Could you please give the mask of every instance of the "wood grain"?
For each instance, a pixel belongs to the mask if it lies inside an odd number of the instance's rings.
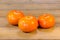
[[[0,0],[0,3],[31,3],[29,2],[36,3],[60,3],[60,0],[17,0],[19,1],[15,0]]]
[[[60,13],[60,4],[59,3],[56,3],[58,0],[55,3],[52,3],[52,4],[51,3],[44,3],[43,2],[38,4],[33,2],[33,0],[32,0],[32,3],[30,3],[30,1],[26,1],[26,2],[28,2],[28,3],[25,3],[25,0],[24,3],[21,3],[22,1],[20,3],[17,1],[17,3],[15,3],[16,0],[15,1],[13,1],[13,3],[9,3],[10,1],[6,1],[6,3],[4,3],[5,1],[2,0],[1,2],[3,3],[0,3],[1,6],[0,6],[0,13],[1,15],[0,15],[2,18],[3,16],[6,17],[7,14],[9,10],[14,10],[15,9],[15,10],[20,10],[24,12],[25,15],[29,14],[29,13],[35,16],[39,16],[39,14],[42,14],[42,13],[50,13],[53,14],[54,16],[60,16],[59,12]],[[45,2],[47,2],[47,0]],[[53,2],[52,0],[51,1]],[[40,0],[41,1],[41,0]],[[15,4],[14,3],[15,3]]]
[[[32,2],[37,3],[45,3],[49,4],[48,3],[50,4],[53,3],[51,4],[60,3],[60,0],[32,0]]]
[[[17,0],[19,1],[15,0],[0,0],[0,3],[25,3],[30,1],[28,0]]]
[[[60,10],[22,10],[20,11],[24,11],[22,12],[26,15],[30,15],[29,14],[34,16],[38,16],[37,17],[42,14],[47,13],[54,15],[56,17],[60,17]],[[10,10],[0,10],[0,17],[6,17],[8,13]],[[18,10],[17,8],[16,10]]]
[[[22,9],[22,10],[26,9],[33,10],[34,8],[34,10],[38,9],[42,10],[40,9],[60,9],[60,4],[33,4],[35,3],[29,4],[22,4],[24,3],[20,4],[19,3],[17,4],[0,4],[1,6],[0,5],[0,10],[5,10],[10,9],[8,10],[15,9]]]
[[[60,39],[60,0],[0,0],[0,39]],[[25,15],[32,15],[36,17],[37,19],[39,15],[46,13],[52,14],[55,18],[55,21],[56,23],[54,27],[49,29],[40,29],[42,28],[35,30],[37,31],[35,31],[31,33],[25,33],[20,30],[19,30],[17,26],[13,26],[9,24],[6,17],[8,13],[10,10],[19,10],[23,11]]]
[[[25,33],[20,30],[19,30],[17,26],[13,26],[8,23],[6,19],[7,18],[0,18],[0,39],[60,39],[60,29],[59,24],[54,24],[56,25],[52,28],[48,29],[41,29],[41,28],[36,30],[36,31],[29,33]]]

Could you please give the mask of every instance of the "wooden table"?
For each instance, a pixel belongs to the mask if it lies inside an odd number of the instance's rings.
[[[7,22],[6,18],[2,17],[0,19],[0,39],[60,39],[60,28],[59,24],[56,24],[53,28],[47,29],[42,29],[40,28],[35,31],[31,33],[25,33],[20,30],[19,30],[18,26],[13,26],[11,25]]]
[[[0,39],[60,39],[60,0],[17,0],[19,1],[15,0],[0,0]],[[35,30],[37,31],[35,31],[31,33],[25,33],[20,30],[19,30],[17,26],[13,26],[8,23],[6,17],[8,13],[10,10],[19,10],[23,11],[25,15],[29,15],[29,14],[37,17],[42,14],[47,13],[51,14],[55,17],[56,23],[54,27],[49,29],[40,29],[42,28]]]

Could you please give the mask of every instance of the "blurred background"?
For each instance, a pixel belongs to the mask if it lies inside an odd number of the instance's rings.
[[[7,14],[9,10],[14,10],[14,9],[18,10],[22,10],[25,14],[26,15],[30,13],[31,14],[35,16],[39,16],[39,14],[46,13],[50,13],[54,15],[55,16],[59,16],[60,14],[60,0],[0,0],[0,15],[1,17],[5,17]]]
[[[0,17],[6,17],[7,13],[8,15],[9,10],[19,10],[23,11],[25,15],[32,14],[32,15],[37,17],[38,16],[41,14],[45,13],[49,13],[55,15],[53,16],[58,17],[56,19],[57,23],[59,23],[59,21],[60,20],[59,18],[60,14],[60,0],[0,0]],[[59,20],[58,20],[57,19],[59,19]]]

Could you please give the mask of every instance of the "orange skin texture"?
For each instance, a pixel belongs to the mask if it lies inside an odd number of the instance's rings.
[[[38,22],[34,16],[27,16],[23,17],[23,18],[19,20],[18,24],[19,28],[20,29],[24,32],[31,32],[37,29],[38,25]]]
[[[49,14],[44,14],[40,16],[39,16],[38,20],[39,24],[42,28],[50,28],[54,26],[55,24],[55,20],[53,15]]]
[[[24,18],[24,16],[23,12],[16,10],[13,10],[9,11],[9,12],[7,16],[8,22],[13,25],[18,25],[18,20],[22,18],[23,16]]]

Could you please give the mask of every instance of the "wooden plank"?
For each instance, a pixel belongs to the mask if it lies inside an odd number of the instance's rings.
[[[47,13],[51,14],[57,17],[60,17],[60,10],[22,10],[20,11],[24,11],[23,12],[25,15],[29,15],[38,16],[42,14]],[[8,13],[10,10],[0,10],[0,17],[6,17]],[[16,10],[17,10],[17,9],[16,8]]]
[[[58,4],[25,4],[23,8],[24,9],[60,9],[60,5]]]
[[[31,3],[29,2],[34,3],[60,3],[60,0],[17,0],[19,1],[15,0],[0,0],[0,3]]]
[[[0,0],[0,3],[24,3],[29,2],[29,0]]]
[[[24,9],[22,10],[27,9],[33,10],[34,8],[34,10],[37,9],[42,9],[40,10],[45,9],[60,9],[60,4],[0,4],[1,6],[0,5],[0,10],[5,10],[10,9],[8,10],[15,9]]]
[[[10,9],[20,9],[24,8],[24,4],[0,4],[1,6],[0,5],[0,10],[2,10],[5,9],[3,10]]]
[[[31,33],[25,33],[20,30],[19,30],[17,26],[13,26],[8,23],[6,19],[7,18],[4,18],[0,17],[0,39],[60,39],[60,25],[58,24],[56,24],[53,28],[47,29],[40,29],[42,28],[35,30],[37,31],[35,31]]]
[[[60,3],[60,0],[32,0],[33,3],[50,3],[48,4],[53,3]]]

